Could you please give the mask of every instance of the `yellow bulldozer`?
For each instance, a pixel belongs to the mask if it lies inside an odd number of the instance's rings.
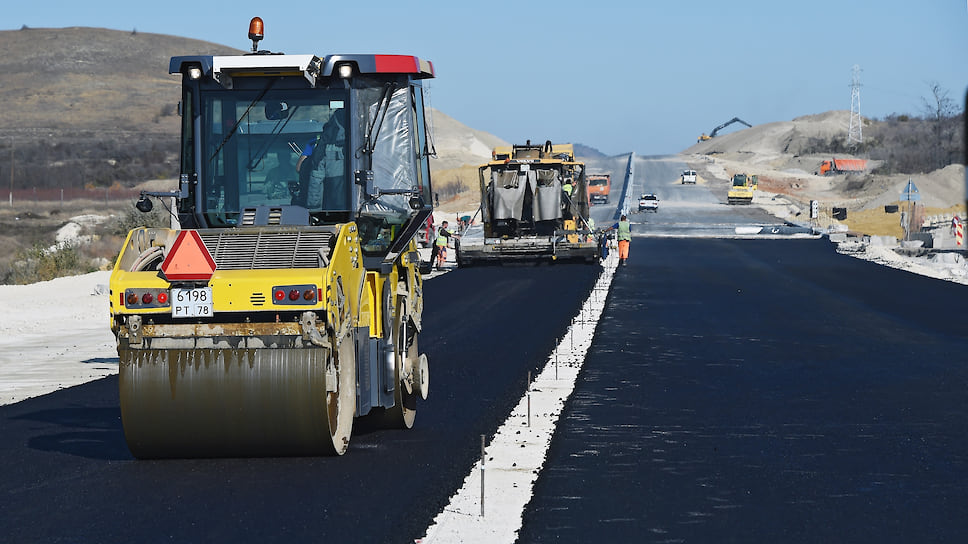
[[[428,359],[417,350],[424,296],[415,235],[433,211],[422,81],[435,75],[429,62],[407,55],[286,55],[257,50],[265,28],[260,17],[250,22],[251,54],[234,56],[182,56],[171,58],[169,72],[181,78],[181,164],[178,191],[143,193],[137,208],[150,211],[153,199],[174,200],[172,228],[138,228],[129,233],[111,274],[111,328],[117,338],[121,415],[128,448],[138,458],[344,454],[348,449],[355,417],[368,415],[385,425],[406,429],[413,425],[418,401],[427,397],[429,381]]]

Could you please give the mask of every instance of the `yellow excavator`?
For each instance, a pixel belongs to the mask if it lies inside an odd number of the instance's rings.
[[[735,116],[734,118],[714,128],[709,134],[703,133],[697,138],[697,143],[701,143],[709,140],[715,137],[719,131],[734,123],[740,123],[749,127],[753,126]]]
[[[255,17],[248,28],[253,52],[236,56],[182,56],[171,58],[169,72],[181,77],[181,164],[178,191],[143,193],[137,208],[150,211],[153,199],[174,200],[172,228],[138,228],[129,233],[111,274],[111,327],[117,339],[121,415],[127,446],[137,458],[343,454],[348,449],[355,417],[369,415],[379,423],[403,429],[413,426],[418,400],[427,398],[429,379],[428,359],[417,350],[424,296],[415,235],[433,211],[422,81],[434,76],[432,63],[407,55],[286,55],[257,50],[265,24]]]

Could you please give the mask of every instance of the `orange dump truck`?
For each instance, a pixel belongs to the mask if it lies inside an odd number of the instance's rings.
[[[828,161],[826,160],[821,163],[819,175],[829,175],[854,172],[863,172],[867,166],[867,160],[863,159],[833,159]]]
[[[607,204],[609,200],[610,188],[611,183],[610,178],[610,173],[604,174],[590,174],[586,176],[588,184],[588,191],[591,204],[599,203]]]

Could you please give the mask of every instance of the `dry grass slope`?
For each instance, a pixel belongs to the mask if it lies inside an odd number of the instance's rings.
[[[240,50],[207,42],[157,34],[74,27],[58,29],[26,29],[0,32],[0,88],[0,111],[17,113],[0,117],[0,137],[17,139],[19,134],[32,134],[31,129],[83,130],[111,131],[116,129],[176,133],[178,125],[175,116],[161,117],[162,109],[172,112],[179,99],[179,78],[168,74],[168,63],[171,56],[194,54],[235,54]]]

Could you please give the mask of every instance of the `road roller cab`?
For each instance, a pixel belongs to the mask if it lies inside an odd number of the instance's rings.
[[[122,421],[129,448],[136,457],[170,457],[343,454],[348,448],[354,417],[365,415],[393,427],[412,427],[418,398],[427,398],[428,363],[417,347],[422,311],[422,285],[415,234],[433,211],[428,157],[433,154],[425,123],[422,81],[434,76],[431,63],[404,55],[285,55],[256,50],[264,25],[255,17],[248,29],[254,52],[237,56],[184,56],[171,58],[170,73],[181,75],[181,165],[178,191],[143,194],[137,208],[150,211],[152,198],[174,201],[172,229],[142,228],[129,233],[111,275],[111,324],[118,342]]]

